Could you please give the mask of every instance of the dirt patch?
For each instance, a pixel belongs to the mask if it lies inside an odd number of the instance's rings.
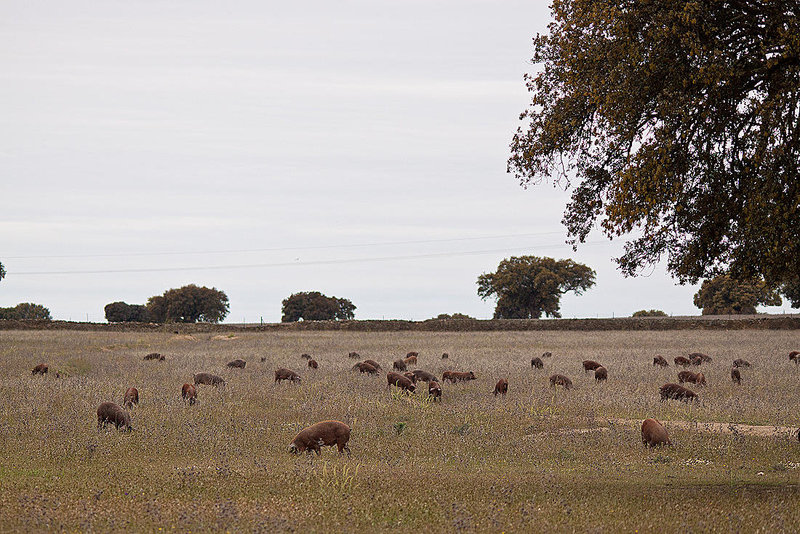
[[[662,421],[663,425],[668,429],[692,430],[705,433],[728,434],[733,434],[745,436],[768,437],[790,439],[797,439],[798,429],[793,427],[777,426],[765,426],[728,423],[680,421]],[[566,429],[538,432],[525,437],[534,438],[541,436],[557,436],[596,433],[600,433],[608,431],[616,425],[640,427],[643,421],[639,420],[613,418],[607,420],[609,426],[586,428]]]
[[[234,340],[239,338],[239,336],[231,335],[215,335],[210,338],[213,340],[221,340],[225,341]]]

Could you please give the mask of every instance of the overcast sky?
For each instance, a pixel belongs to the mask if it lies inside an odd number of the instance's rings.
[[[0,216],[0,259],[9,274],[0,284],[0,307],[28,301],[46,305],[56,319],[103,321],[103,305],[118,300],[139,304],[171,287],[192,283],[223,289],[230,297],[231,313],[226,322],[280,321],[281,300],[294,292],[315,290],[354,301],[357,318],[426,319],[442,313],[462,312],[480,318],[491,318],[494,302],[479,300],[475,279],[510,255],[532,254],[575,259],[597,270],[597,285],[583,296],[562,298],[563,317],[618,316],[656,307],[674,315],[700,313],[691,303],[696,287],[676,286],[660,266],[637,280],[621,277],[611,259],[621,252],[621,242],[608,242],[597,231],[576,254],[566,245],[561,216],[569,194],[548,184],[524,190],[506,170],[509,143],[528,100],[522,74],[531,71],[532,38],[550,22],[546,2],[481,1],[315,2],[35,2],[6,0],[0,4],[0,169],[3,179]]]

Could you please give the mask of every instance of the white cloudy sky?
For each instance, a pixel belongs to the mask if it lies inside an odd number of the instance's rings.
[[[315,290],[353,300],[357,318],[423,319],[457,311],[488,319],[494,306],[476,295],[476,276],[494,269],[503,256],[526,254],[571,257],[597,270],[597,286],[581,297],[565,296],[561,302],[564,317],[625,316],[640,308],[659,308],[674,314],[697,314],[691,300],[696,288],[676,286],[660,267],[644,278],[624,279],[611,260],[622,245],[605,241],[599,233],[575,254],[566,245],[560,217],[569,194],[547,185],[524,190],[505,171],[509,143],[527,99],[522,75],[531,69],[531,37],[545,29],[550,17],[545,2],[457,1],[179,2],[35,2],[7,0],[0,4],[0,172],[3,178],[0,208],[0,259],[9,273],[0,286],[0,307],[30,301],[47,305],[56,319],[103,320],[103,305],[116,300],[139,304],[169,288],[195,282],[225,290],[232,304],[228,322],[279,321],[281,300],[295,291]]]

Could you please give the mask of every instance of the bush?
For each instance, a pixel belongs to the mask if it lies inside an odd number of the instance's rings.
[[[431,320],[474,320],[474,318],[465,314],[457,313],[451,314],[440,314]]]
[[[640,310],[633,313],[632,317],[667,317],[667,314],[660,310],[652,309],[650,310]]]

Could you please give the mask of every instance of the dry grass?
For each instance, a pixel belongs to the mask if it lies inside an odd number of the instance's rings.
[[[669,421],[709,422],[798,427],[800,368],[787,362],[787,352],[800,346],[796,331],[746,331],[401,333],[331,332],[237,333],[236,338],[215,339],[211,333],[180,337],[171,333],[138,332],[0,331],[0,530],[64,530],[297,531],[508,531],[797,531],[800,526],[800,445],[795,438],[701,432]],[[420,352],[420,367],[440,375],[446,369],[475,371],[478,381],[444,386],[441,404],[387,390],[385,378],[352,373],[351,349],[388,367],[411,349]],[[698,389],[701,403],[659,402],[658,386],[676,380],[677,370],[652,368],[655,353],[671,358],[696,350],[712,354],[714,362],[702,368],[710,386]],[[352,426],[351,457],[339,457],[328,447],[319,458],[287,454],[287,446],[299,429],[323,419],[341,419]],[[95,409],[102,401],[120,401],[127,386],[139,388],[141,404],[132,410],[133,434],[96,430]],[[647,416],[664,421],[675,445],[671,449],[644,450],[635,424],[608,424],[609,419],[643,420]],[[229,382],[224,390],[200,385],[198,405],[187,407],[180,399],[180,386],[198,371],[217,373]],[[598,360],[609,369],[609,382],[598,385],[579,365],[586,358]],[[737,387],[729,382],[730,361],[741,356],[754,364]],[[303,375],[302,385],[273,384],[273,370],[285,366]],[[573,378],[574,391],[551,390],[547,378],[556,371]],[[529,360],[547,350],[554,352],[542,371],[529,368]],[[501,376],[510,379],[507,398],[496,398],[490,393]],[[50,363],[50,376],[33,378],[29,370],[40,361]],[[321,364],[318,371],[306,369],[301,353],[310,353]],[[248,361],[246,369],[227,369],[224,364],[237,357]],[[154,350],[167,356],[164,362],[141,360]],[[608,427],[598,432],[569,431]],[[56,369],[70,376],[56,380]]]

